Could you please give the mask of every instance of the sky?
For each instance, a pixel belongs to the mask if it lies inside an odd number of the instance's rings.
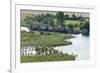
[[[21,14],[22,16],[25,15],[26,16],[27,15],[31,15],[44,14],[49,13],[54,15],[58,12],[56,11],[44,11],[40,10],[42,11],[38,10],[39,11],[35,10],[21,10]],[[80,16],[80,15],[84,17],[89,17],[90,14],[85,12],[68,12],[70,11],[66,12],[68,11],[64,12],[64,16],[65,15],[69,14],[67,15],[72,16],[72,14],[75,14],[76,16]]]

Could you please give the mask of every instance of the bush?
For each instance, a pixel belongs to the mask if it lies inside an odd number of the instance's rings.
[[[40,34],[44,34],[44,32],[40,31]]]

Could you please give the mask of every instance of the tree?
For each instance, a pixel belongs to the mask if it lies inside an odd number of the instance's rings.
[[[84,21],[80,26],[81,29],[87,29],[89,32],[89,21]]]
[[[81,22],[85,21],[84,17],[81,16],[81,14],[78,18]]]
[[[54,27],[55,26],[54,22],[54,18],[53,17],[49,17],[48,22],[49,20],[49,25],[53,26]]]
[[[90,27],[89,22],[90,21],[84,21],[80,26],[80,28],[82,32],[83,35],[89,35],[90,28],[88,27]]]
[[[64,13],[63,12],[59,12],[56,14],[58,25],[60,25],[62,27],[64,24]]]
[[[72,15],[72,20],[77,20],[77,18],[75,14]]]
[[[28,26],[30,25],[28,24],[32,24],[32,17],[28,16],[27,15],[25,19],[24,20],[24,21],[27,27]]]
[[[69,15],[66,15],[64,16],[65,20],[69,20],[69,18],[70,20]]]
[[[43,18],[41,15],[36,15],[38,16],[35,16],[36,21],[40,22],[44,19]]]

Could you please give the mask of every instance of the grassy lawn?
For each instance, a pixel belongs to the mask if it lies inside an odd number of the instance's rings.
[[[70,61],[68,60],[72,61],[70,60],[75,60],[75,56],[71,55],[66,55],[68,54],[64,55],[52,55],[54,56],[46,55],[42,56],[38,55],[30,56],[21,56],[21,63],[25,63],[34,62],[43,62],[46,61],[44,62],[55,61]]]
[[[78,24],[82,23],[78,20],[66,20],[63,22],[67,25],[68,24]]]
[[[21,32],[21,44],[22,48],[24,46],[38,46],[36,45],[43,46],[55,46],[68,45],[73,44],[71,42],[66,40],[67,39],[72,38],[72,36],[71,35],[63,34],[62,35],[58,33],[54,33],[50,32],[52,33],[48,32],[50,33],[46,32],[41,32],[43,33],[37,32]]]

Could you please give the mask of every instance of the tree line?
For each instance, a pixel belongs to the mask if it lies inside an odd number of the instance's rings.
[[[71,15],[66,14],[65,16],[64,12],[58,12],[54,15],[49,13],[43,14],[44,13],[41,14],[29,16],[25,16],[27,17],[24,19],[24,26],[28,26],[29,27],[35,24],[46,24],[50,25],[54,30],[58,29],[56,30],[59,31],[65,32],[70,30],[70,32],[70,33],[77,32],[75,29],[74,31],[74,27],[76,30],[77,26],[80,30],[78,30],[78,33],[79,33],[81,29],[87,29],[85,31],[89,32],[89,17],[83,17],[80,15],[81,16],[76,16],[74,13]],[[67,25],[63,22],[66,20],[77,20],[81,22],[80,25],[76,24],[75,25],[71,24],[67,24]],[[66,25],[69,29],[69,30],[66,30]],[[23,26],[23,23],[21,23],[22,24]],[[47,30],[46,28],[45,30]]]
[[[56,15],[54,15],[49,13],[43,14],[44,13],[41,14],[29,16],[25,16],[27,17],[24,19],[25,24],[39,23],[42,23],[52,25],[50,26],[59,25],[64,26],[64,20],[80,20],[81,21],[85,19],[85,17],[80,16],[82,15],[78,16],[76,16],[73,12],[72,16],[67,14],[65,15],[64,16],[64,12],[57,12]]]

